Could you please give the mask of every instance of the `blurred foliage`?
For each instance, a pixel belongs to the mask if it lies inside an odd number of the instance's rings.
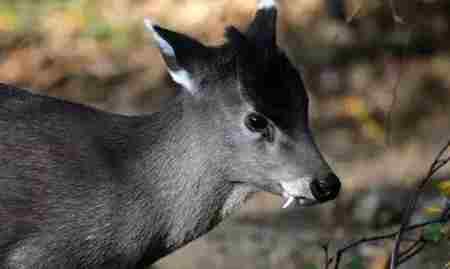
[[[345,18],[328,17],[323,0],[280,0],[279,44],[303,73],[313,104],[311,108],[313,129],[322,150],[344,180],[343,198],[336,204],[335,213],[326,212],[319,217],[315,217],[313,227],[321,228],[320,236],[326,234],[322,226],[328,225],[328,233],[342,240],[343,236],[355,236],[352,197],[378,191],[378,197],[367,199],[372,207],[376,199],[382,201],[383,213],[390,214],[403,210],[386,210],[385,203],[392,209],[401,202],[396,194],[388,194],[377,189],[379,185],[410,184],[422,174],[427,162],[450,132],[450,2],[446,0],[432,0],[420,1],[400,0],[394,1],[398,14],[405,23],[395,23],[389,1],[347,0],[344,12],[335,12]],[[0,81],[9,83],[76,101],[90,104],[102,109],[123,113],[139,113],[157,110],[162,100],[173,94],[173,85],[168,78],[157,49],[151,45],[151,37],[143,30],[142,19],[148,16],[165,26],[193,36],[208,44],[220,44],[223,40],[223,28],[231,23],[244,30],[254,12],[255,0],[28,0],[1,0],[0,5]],[[350,261],[349,268],[359,268],[373,256],[369,256]],[[269,207],[278,209],[277,203],[270,199],[271,203],[259,203],[258,211]],[[449,196],[448,180],[437,187],[444,196]],[[293,257],[285,268],[293,268],[292,264],[304,264]],[[442,205],[428,208],[436,214],[442,213]],[[437,229],[429,232],[431,238],[437,238]],[[438,176],[448,179],[448,169]],[[353,226],[349,231],[342,231],[345,225]],[[378,220],[368,219],[367,223],[374,223]]]
[[[444,235],[443,225],[439,223],[435,224],[429,225],[424,228],[424,237],[425,239],[435,243],[437,243],[444,238],[445,234]]]
[[[0,6],[0,61],[0,80],[38,89],[83,102],[104,104],[105,109],[108,97],[112,92],[111,84],[123,81],[131,70],[143,69],[141,66],[130,66],[126,64],[129,53],[135,43],[143,44],[142,40],[143,34],[137,26],[137,20],[125,19],[121,16],[115,18],[114,13],[122,7],[114,7],[106,1],[67,0],[63,1],[52,0],[34,1],[23,1],[1,1]],[[106,12],[109,8],[113,11]]]
[[[347,269],[363,269],[364,267],[364,263],[362,258],[358,256],[354,256],[351,260],[347,266],[344,267]]]
[[[443,195],[447,197],[448,198],[450,198],[450,180],[447,180],[439,182],[437,187],[441,193]]]
[[[442,198],[443,203],[441,204],[437,204],[426,207],[424,209],[427,214],[433,216],[438,216],[442,214],[444,210],[448,209],[450,205],[449,203],[450,195],[450,180],[443,180],[437,182],[436,187],[439,192],[443,197]]]
[[[433,216],[437,216],[441,214],[444,208],[443,206],[435,205],[434,206],[430,206],[425,208],[425,212],[429,215]]]
[[[314,264],[307,264],[302,268],[307,269],[319,269],[319,267]]]

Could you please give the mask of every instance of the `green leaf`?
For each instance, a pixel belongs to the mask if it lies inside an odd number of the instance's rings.
[[[97,22],[95,23],[90,24],[89,28],[86,33],[85,31],[85,36],[90,37],[91,37],[97,40],[102,41],[110,40],[113,35],[113,29],[111,25],[105,22]]]
[[[442,231],[442,225],[438,223],[436,224],[429,225],[424,228],[424,237],[425,239],[436,243],[440,241],[444,236],[444,234]]]
[[[444,209],[440,206],[436,205],[434,205],[424,208],[424,210],[426,214],[434,216],[442,214],[442,213]]]
[[[344,268],[351,269],[364,269],[364,266],[362,257],[356,256],[355,257],[354,256],[348,265]]]
[[[443,181],[439,183],[437,187],[438,187],[439,190],[444,196],[449,197],[450,197],[450,180],[445,180],[447,181]]]

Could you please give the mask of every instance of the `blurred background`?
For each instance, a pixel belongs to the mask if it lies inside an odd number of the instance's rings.
[[[205,236],[156,264],[154,268],[319,268],[324,263],[321,245],[329,241],[332,249],[343,245],[352,239],[392,230],[398,222],[410,189],[426,172],[436,153],[450,137],[450,2],[446,0],[349,0],[345,1],[319,0],[279,0],[278,42],[303,74],[312,101],[311,110],[312,128],[321,150],[343,181],[344,189],[337,202],[306,209],[281,209],[281,199],[269,194],[258,194],[236,215]],[[0,0],[0,81],[78,102],[87,103],[100,109],[127,114],[147,113],[159,110],[161,103],[174,95],[174,84],[170,81],[158,51],[143,26],[143,17],[149,17],[165,27],[189,34],[207,44],[216,45],[223,43],[224,26],[233,24],[244,31],[255,12],[256,0]],[[390,247],[389,242],[358,248],[346,256],[342,268],[383,269],[388,258]],[[427,250],[403,268],[443,268],[450,259],[450,244],[448,240]],[[423,200],[423,205],[440,203],[439,195],[430,188]],[[447,167],[437,174],[436,180],[449,179],[450,171]],[[418,209],[415,221],[430,217]]]

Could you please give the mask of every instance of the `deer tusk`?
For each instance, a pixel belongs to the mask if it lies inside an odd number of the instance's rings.
[[[295,200],[296,199],[292,196],[288,196],[282,207],[284,209],[290,206]]]

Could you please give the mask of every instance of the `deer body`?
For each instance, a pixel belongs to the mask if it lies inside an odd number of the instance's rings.
[[[32,93],[9,86],[0,85],[0,269],[29,268],[143,268],[210,230],[251,194],[259,190],[269,191],[286,197],[288,205],[294,202],[306,206],[335,198],[339,190],[339,181],[322,158],[313,141],[307,126],[307,98],[299,75],[275,45],[274,32],[276,9],[272,1],[261,1],[256,18],[245,35],[233,28],[228,29],[229,42],[221,47],[209,48],[186,36],[147,23],[155,38],[172,77],[180,86],[180,94],[161,111],[150,115],[126,116],[103,112],[86,106]],[[274,95],[275,87],[283,90]],[[256,35],[258,42],[251,41]]]
[[[228,197],[231,191],[230,187],[223,184],[202,184],[192,181],[177,181],[181,174],[189,179],[189,173],[201,173],[198,179],[217,177],[216,172],[200,157],[208,155],[205,140],[201,146],[196,142],[201,133],[194,134],[196,129],[183,112],[182,103],[174,102],[168,110],[144,117],[130,117],[111,114],[53,98],[35,95],[3,85],[0,92],[2,107],[0,126],[0,152],[2,201],[11,202],[0,210],[0,247],[0,260],[8,258],[8,263],[39,268],[37,261],[52,261],[56,268],[70,268],[71,261],[68,257],[77,258],[87,265],[102,262],[93,259],[112,259],[114,263],[128,264],[127,258],[118,255],[125,250],[134,256],[142,256],[147,250],[155,256],[147,258],[152,261],[208,230],[221,219],[220,210],[225,201],[218,202],[210,197]],[[32,227],[46,227],[36,233]],[[87,247],[90,252],[89,256],[83,257]],[[25,256],[30,264],[21,264]],[[21,216],[20,208],[28,216]],[[41,268],[52,268],[44,263]],[[189,136],[179,130],[189,131]],[[20,241],[19,248],[13,244]]]

